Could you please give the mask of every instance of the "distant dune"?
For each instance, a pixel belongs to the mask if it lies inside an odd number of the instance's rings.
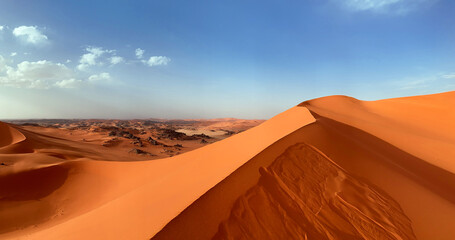
[[[102,147],[27,130],[23,127],[0,123],[0,239],[335,239],[455,239],[455,110],[455,91],[440,94],[373,101],[362,101],[344,96],[332,96],[306,101],[253,128],[198,149],[168,158],[145,161],[133,161]],[[216,128],[222,129],[225,124],[221,123]]]

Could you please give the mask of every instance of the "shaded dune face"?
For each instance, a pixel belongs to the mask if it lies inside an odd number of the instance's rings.
[[[305,239],[305,235],[309,239],[415,239],[411,222],[394,198],[387,193],[389,178],[398,182],[392,183],[392,187],[410,190],[408,185],[399,185],[403,178],[416,178],[419,172],[411,173],[406,169],[412,169],[412,164],[420,160],[369,134],[344,124],[312,114],[318,119],[315,123],[305,126],[280,140],[256,156],[190,206],[152,239]],[[377,177],[387,180],[378,187],[374,183],[378,182]],[[422,179],[415,179],[419,184],[426,185],[421,181],[429,177],[425,173]],[[312,146],[324,148],[324,153]],[[392,177],[396,172],[400,178]],[[334,157],[329,159],[325,153]],[[214,223],[215,229],[211,230]],[[443,176],[443,172],[438,173]]]
[[[290,147],[267,168],[260,168],[261,176],[257,185],[250,189],[236,201],[228,219],[222,222],[214,239],[404,239],[416,239],[413,233],[410,220],[406,217],[398,203],[385,193],[374,186],[358,179],[354,178],[322,153],[313,147],[304,143],[300,143]]]
[[[19,131],[2,122],[0,122],[0,150],[23,141],[27,138]]]
[[[12,175],[0,176],[0,207],[1,211],[0,218],[0,233],[8,232],[17,228],[18,222],[23,226],[29,226],[47,221],[57,211],[55,206],[44,201],[39,201],[52,193],[63,185],[68,175],[68,169],[58,165],[31,170]]]
[[[0,169],[0,233],[6,233],[24,227],[32,226],[47,221],[54,216],[57,210],[56,206],[44,200],[47,197],[56,191],[65,183],[70,169],[57,161],[49,160],[49,156],[59,159],[56,153],[40,154],[36,153],[37,149],[46,145],[45,140],[34,134],[21,130],[15,128],[0,121],[0,162],[3,164]],[[19,159],[32,162],[36,160],[41,163],[35,164],[22,163],[18,166],[11,166],[18,162]],[[57,144],[48,142],[49,146],[55,147]]]
[[[0,176],[0,201],[22,201],[38,199],[45,197],[57,189],[64,183],[67,176],[68,170],[64,167],[57,165],[22,172],[12,175]]]

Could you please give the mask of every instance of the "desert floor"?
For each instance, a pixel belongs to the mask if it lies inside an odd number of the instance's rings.
[[[0,239],[360,239],[455,239],[455,101],[455,91],[437,94],[372,101],[363,101],[345,96],[332,96],[306,101],[266,121],[229,119],[200,120],[52,120],[18,121],[0,124]]]

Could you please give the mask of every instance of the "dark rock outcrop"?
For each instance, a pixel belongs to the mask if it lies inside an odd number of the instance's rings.
[[[196,134],[192,135],[192,137],[205,139],[209,139],[213,138],[205,134],[201,133],[202,134]]]

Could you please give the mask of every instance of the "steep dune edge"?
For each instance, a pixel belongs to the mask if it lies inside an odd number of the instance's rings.
[[[21,132],[16,129],[11,127],[7,124],[2,122],[0,122],[0,153],[8,152],[8,149],[17,144],[26,140],[26,138]]]
[[[69,169],[62,184],[45,196],[37,196],[24,202],[20,199],[2,199],[0,203],[15,204],[16,208],[11,211],[0,211],[0,218],[13,214],[17,221],[10,226],[0,238],[9,239],[143,239],[151,237],[195,200],[254,156],[281,138],[308,124],[316,121],[306,108],[294,107],[254,128],[203,148],[170,158],[151,161],[135,162],[115,162],[93,161],[101,159],[99,155],[80,147],[81,155],[68,159],[66,155],[74,150],[55,149],[43,147],[27,155],[31,157],[37,154],[44,159],[35,160],[33,164],[43,161],[48,162],[56,161],[58,165]],[[24,203],[26,212],[38,211],[45,205],[51,209],[38,221],[29,226],[21,224],[20,217],[16,213],[21,210]],[[13,163],[17,160],[25,161],[20,154],[11,153],[9,157]],[[58,144],[70,144],[59,139]],[[33,205],[40,202],[39,206]]]
[[[333,96],[320,98],[304,102],[299,105],[305,107],[321,116],[326,117],[362,130],[375,136],[431,164],[446,170],[455,174],[455,165],[453,161],[455,157],[455,113],[454,109],[455,103],[455,91],[450,92],[428,95],[371,101],[361,101],[350,97],[342,96]]]
[[[378,101],[388,103],[387,107],[374,108],[375,102],[363,102],[346,96],[335,96],[312,100],[301,104],[309,108],[316,119],[315,123],[307,125],[276,142],[249,161],[192,204],[163,228],[153,239],[249,239],[253,238],[274,239],[273,234],[282,233],[292,239],[314,236],[318,239],[440,239],[454,239],[455,206],[453,202],[455,190],[455,175],[433,162],[434,158],[426,159],[421,154],[418,158],[415,149],[421,147],[431,152],[425,145],[436,138],[448,145],[453,145],[452,136],[445,132],[455,121],[453,114],[446,114],[453,99],[453,93],[444,94]],[[348,180],[343,196],[350,199],[342,203],[352,208],[342,208],[342,204],[333,205],[335,201],[321,200],[321,184],[305,184],[306,175],[314,179],[325,169],[335,169],[344,173]],[[373,130],[377,127],[409,140],[410,145],[406,148],[389,138],[384,139]],[[324,221],[315,216],[317,211],[308,211],[324,202],[329,208],[325,210]],[[451,148],[446,148],[437,156],[451,157]],[[413,140],[423,137],[420,144],[412,147]],[[321,171],[315,163],[326,164]],[[305,228],[296,223],[306,222]],[[433,126],[434,121],[441,124],[437,127]],[[318,156],[307,159],[306,155]],[[398,114],[391,116],[389,110]],[[395,101],[404,103],[395,105]],[[310,145],[318,150],[311,150]],[[283,185],[283,178],[287,179]],[[418,115],[418,120],[413,122]]]
[[[156,235],[152,239],[280,239],[279,235],[291,239],[298,239],[315,235],[319,239],[328,239],[322,237],[326,230],[314,218],[307,222],[304,228],[297,225],[291,226],[287,224],[294,221],[290,216],[296,216],[301,221],[305,216],[302,209],[313,209],[316,201],[300,202],[299,208],[289,208],[285,211],[275,211],[278,205],[283,206],[283,202],[270,202],[274,195],[279,196],[272,185],[267,185],[268,193],[256,195],[255,200],[248,206],[244,206],[246,196],[258,189],[263,189],[264,176],[269,176],[262,169],[273,169],[276,175],[293,176],[282,186],[286,189],[288,184],[299,191],[299,196],[305,200],[312,199],[321,199],[321,191],[303,185],[300,180],[317,176],[326,169],[334,168],[342,172],[335,163],[323,163],[329,161],[328,157],[308,145],[304,142],[312,141],[319,145],[320,141],[327,143],[332,138],[326,139],[325,126],[317,122],[301,128],[273,144],[249,161],[191,205]],[[345,195],[349,197],[352,205],[374,221],[369,223],[369,230],[361,233],[369,239],[378,239],[379,235],[374,235],[377,229],[383,229],[382,221],[395,222],[400,230],[392,230],[393,239],[414,239],[410,221],[405,216],[399,206],[388,194],[362,178],[350,175],[348,183],[356,182],[369,189],[351,191],[353,187],[345,189]],[[355,239],[356,233],[352,230],[355,223],[358,228],[362,222],[351,216],[350,220],[345,223],[341,215],[349,219],[348,211],[338,213],[328,208],[325,217],[331,225],[328,234],[338,233],[332,239]],[[364,161],[383,162],[382,158],[377,158],[375,150],[359,159],[346,159],[354,165],[358,161]],[[281,198],[288,205],[297,199],[294,194],[292,199],[289,194]],[[370,192],[369,188],[374,189],[374,195],[379,197],[371,200],[361,193]],[[350,143],[348,144],[359,151],[366,151],[362,147]],[[393,173],[384,171],[379,171],[385,179]],[[381,214],[377,215],[376,211],[368,210],[368,208],[380,208]],[[334,137],[332,141],[345,141],[347,140]],[[320,229],[319,233],[313,231],[308,233],[309,229]],[[382,237],[390,237],[390,233],[383,233]],[[331,181],[329,185],[334,186],[336,181]],[[396,227],[389,226],[386,232]],[[388,212],[392,208],[398,212]],[[373,137],[366,135],[367,140]],[[396,233],[404,238],[396,237]],[[375,222],[382,223],[376,226]],[[278,166],[284,164],[285,168]],[[325,173],[324,177],[330,178]],[[383,198],[388,201],[378,200]],[[405,157],[405,154],[397,157]],[[285,227],[295,228],[293,230]]]
[[[455,231],[452,224],[455,220],[455,207],[453,201],[455,194],[455,175],[443,169],[437,167],[379,138],[359,129],[353,127],[313,113],[317,120],[316,124],[305,127],[300,137],[300,141],[306,142],[318,148],[344,169],[352,175],[362,179],[377,186],[399,203],[404,212],[410,219],[417,239],[445,239],[449,240],[455,238]]]
[[[455,230],[452,223],[455,222],[455,162],[455,113],[452,108],[455,104],[455,91],[437,94],[372,101],[362,101],[344,96],[335,96],[316,99],[305,102],[299,105],[309,108],[315,116],[320,127],[318,135],[325,136],[323,140],[313,137],[311,143],[316,146],[350,172],[369,180],[388,192],[401,206],[412,222],[416,236],[420,239],[455,239]],[[324,141],[338,142],[337,147]],[[309,141],[311,134],[302,136]],[[369,156],[368,152],[375,152],[376,156]]]

